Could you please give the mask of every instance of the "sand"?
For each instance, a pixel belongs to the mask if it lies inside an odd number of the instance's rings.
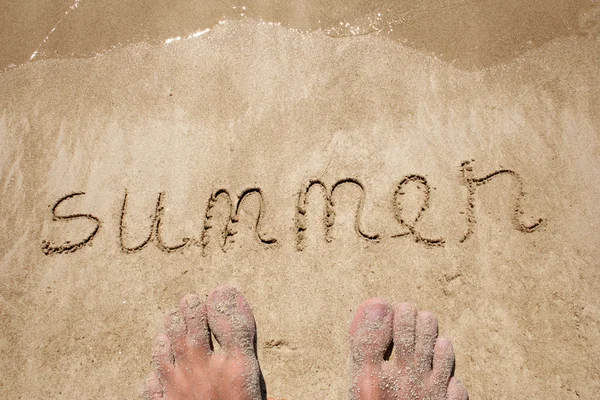
[[[454,62],[431,51],[441,39],[426,37],[429,45],[411,46],[391,34],[349,34],[254,19],[228,19],[181,34],[182,39],[125,44],[91,57],[50,57],[47,50],[32,62],[13,57],[14,66],[0,74],[0,181],[2,191],[0,257],[0,398],[139,398],[150,367],[151,340],[161,330],[163,317],[186,293],[208,294],[216,285],[230,284],[244,292],[253,309],[258,329],[258,352],[270,396],[289,399],[346,398],[348,389],[348,328],[359,302],[371,296],[413,303],[438,315],[442,335],[453,338],[459,376],[473,399],[593,399],[600,395],[600,293],[598,240],[600,181],[600,45],[597,8],[573,13],[578,32],[559,32],[532,46],[484,57],[476,51]]]

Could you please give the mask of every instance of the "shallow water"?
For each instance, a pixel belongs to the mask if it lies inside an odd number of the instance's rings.
[[[249,20],[269,22],[303,32],[321,31],[333,37],[368,35],[390,38],[398,42],[469,70],[496,65],[559,37],[578,35],[599,37],[598,4],[590,0],[548,1],[536,0],[524,2],[517,0],[498,2],[465,0],[375,1],[347,1],[338,3],[251,1],[228,4],[214,1],[200,2],[185,0],[149,5],[143,1],[126,1],[108,0],[96,1],[74,0],[60,4],[41,4],[36,1],[11,2],[4,5],[0,35],[4,38],[0,60],[0,71],[33,60],[47,58],[88,57],[125,45],[144,42],[155,44],[177,37],[185,37],[214,27],[221,21]]]

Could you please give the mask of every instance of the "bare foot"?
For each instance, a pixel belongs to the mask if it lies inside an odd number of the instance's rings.
[[[383,299],[370,299],[361,304],[357,311],[350,330],[351,352],[351,384],[350,399],[357,400],[393,399],[398,400],[468,400],[467,391],[457,379],[453,377],[454,357],[452,345],[449,340],[437,337],[438,332],[437,319],[431,312],[417,312],[416,308],[409,304],[402,304],[394,309]],[[390,359],[393,344],[394,354]]]
[[[219,287],[209,295],[205,305],[196,295],[187,295],[180,302],[179,310],[172,313],[165,318],[165,333],[157,336],[153,350],[153,358],[155,369],[147,381],[145,395],[149,399],[202,399],[253,400],[266,398],[264,386],[256,353],[256,330],[254,318],[249,306],[242,294],[233,288]],[[210,333],[211,331],[221,347],[219,351],[214,351]]]

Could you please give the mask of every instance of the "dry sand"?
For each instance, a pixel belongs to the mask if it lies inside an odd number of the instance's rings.
[[[426,37],[424,46],[406,46],[391,34],[340,35],[326,28],[306,33],[292,27],[253,20],[220,22],[194,39],[126,45],[91,58],[40,58],[0,73],[0,187],[2,191],[0,258],[0,398],[136,398],[149,371],[151,341],[161,328],[163,315],[187,292],[206,294],[215,286],[228,283],[242,290],[253,307],[258,327],[259,356],[270,396],[292,399],[345,399],[348,386],[348,327],[358,303],[371,296],[411,302],[438,315],[442,335],[452,337],[457,355],[457,373],[474,399],[594,399],[600,395],[600,297],[598,234],[600,223],[600,45],[597,8],[568,13],[578,32],[550,35],[532,48],[512,47],[500,56],[464,51],[458,61],[432,57],[431,50],[455,40]],[[227,190],[234,205],[243,197],[237,215],[230,217],[225,193],[209,201],[221,189]],[[25,62],[14,55],[5,65]]]

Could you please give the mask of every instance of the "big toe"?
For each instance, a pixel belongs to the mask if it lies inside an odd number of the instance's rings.
[[[373,298],[367,300],[360,305],[355,315],[350,331],[350,339],[352,359],[355,364],[372,364],[383,362],[387,351],[391,347],[392,339],[393,313],[392,308],[388,302],[381,299]]]
[[[252,312],[248,303],[242,294],[234,288],[223,286],[214,290],[208,297],[206,308],[207,308],[208,324],[212,332],[222,348],[226,351],[240,351],[244,353],[253,353],[255,349],[256,328],[254,318]]]

